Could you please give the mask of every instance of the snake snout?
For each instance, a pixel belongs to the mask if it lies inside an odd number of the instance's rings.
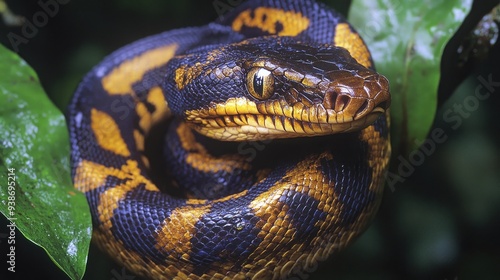
[[[372,113],[383,113],[389,108],[390,104],[389,84],[387,79],[383,76],[371,71],[359,72],[355,75],[345,76],[339,79],[335,79],[330,84],[325,92],[323,102],[323,106],[328,110],[333,110],[335,114],[342,115],[344,120],[358,120]]]

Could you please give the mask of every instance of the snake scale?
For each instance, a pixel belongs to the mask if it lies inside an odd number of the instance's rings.
[[[92,213],[93,240],[116,261],[137,275],[153,279],[283,279],[308,272],[319,262],[345,247],[367,227],[379,205],[390,152],[388,122],[390,98],[388,80],[374,71],[370,54],[362,39],[343,17],[323,4],[308,0],[260,0],[244,2],[220,19],[205,26],[177,29],[142,39],[124,47],[107,57],[86,75],[75,92],[67,113],[71,144],[72,176],[75,188],[85,193]]]

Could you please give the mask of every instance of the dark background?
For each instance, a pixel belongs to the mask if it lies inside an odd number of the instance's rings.
[[[436,146],[436,151],[426,158],[404,182],[386,190],[380,211],[370,229],[353,245],[311,274],[310,279],[499,279],[500,273],[500,124],[500,87],[496,86],[488,99],[480,102],[478,109],[470,113],[459,127],[453,128],[443,117],[445,112],[464,102],[480,84],[478,76],[500,82],[500,52],[498,42],[484,62],[468,65],[467,77],[452,97],[442,104],[437,114],[433,128],[443,129],[448,137],[447,141]],[[47,21],[26,44],[19,44],[19,53],[37,72],[44,87],[56,105],[63,109],[81,77],[111,51],[140,38],[175,28],[206,24],[219,16],[211,1],[118,1],[76,0],[60,6],[58,13]],[[0,279],[19,279],[36,277],[42,279],[68,279],[51,261],[42,249],[28,242],[18,233],[16,243],[16,274],[6,274],[7,265],[4,260],[7,249],[4,235],[6,220],[2,217],[0,221]],[[92,246],[85,279],[135,279]],[[12,11],[32,21],[32,16],[41,9],[36,1],[7,1]],[[7,35],[11,32],[21,35],[21,28],[0,25],[0,43],[12,48]],[[323,1],[341,12],[347,14],[349,1]],[[451,75],[455,82],[463,80],[465,76]],[[449,69],[453,62],[448,59],[442,69]],[[483,1],[479,6],[496,1]],[[446,50],[452,54],[457,50]]]

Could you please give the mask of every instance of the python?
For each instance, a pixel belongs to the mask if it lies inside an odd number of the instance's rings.
[[[75,188],[85,193],[91,209],[94,228],[93,240],[116,261],[138,275],[153,279],[284,279],[304,272],[350,244],[368,225],[379,206],[390,154],[389,121],[390,92],[388,80],[375,71],[369,51],[361,38],[343,17],[325,5],[311,1],[282,1],[263,0],[244,2],[216,21],[205,26],[178,29],[145,38],[124,47],[107,57],[85,76],[75,93],[67,113],[71,144],[72,175]],[[238,151],[238,145],[246,142],[259,144],[266,141],[265,152],[260,152],[252,159]],[[118,105],[130,108],[127,112],[116,109]]]

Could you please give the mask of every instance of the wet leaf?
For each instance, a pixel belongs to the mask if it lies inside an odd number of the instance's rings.
[[[437,104],[437,94],[440,77],[440,69],[441,57],[446,44],[458,28],[471,8],[472,0],[438,0],[410,1],[388,0],[377,1],[361,0],[354,0],[350,10],[349,18],[351,23],[356,27],[366,42],[373,56],[378,71],[390,80],[392,98],[391,113],[391,132],[393,151],[393,155],[406,155],[413,150],[418,149],[419,143],[426,138],[435,117]]]
[[[25,237],[43,248],[54,262],[72,279],[81,279],[84,274],[90,239],[91,225],[89,210],[84,196],[73,189],[69,168],[69,141],[64,117],[49,100],[39,83],[36,73],[18,56],[0,45],[0,127],[0,212],[10,220]]]

